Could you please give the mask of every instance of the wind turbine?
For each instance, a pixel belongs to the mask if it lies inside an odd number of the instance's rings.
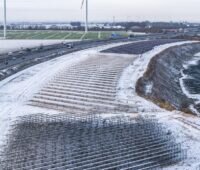
[[[6,39],[7,23],[7,19],[5,18],[7,18],[6,13],[7,15],[6,10],[6,0],[4,0],[4,39]]]
[[[86,12],[85,17],[85,33],[89,32],[88,31],[88,0],[82,0],[81,10],[82,9],[85,2],[86,7],[85,8]]]

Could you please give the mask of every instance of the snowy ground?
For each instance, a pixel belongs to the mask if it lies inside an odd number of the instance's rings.
[[[177,45],[181,45],[189,42],[180,42],[176,43],[164,45],[154,48],[153,50],[142,55],[139,55],[137,59],[133,61],[131,65],[125,69],[122,75],[118,85],[118,100],[127,103],[133,104],[138,106],[138,111],[140,115],[156,118],[166,126],[169,130],[173,132],[177,140],[177,142],[182,143],[184,149],[188,150],[188,158],[186,161],[179,164],[171,167],[165,168],[167,170],[200,170],[200,118],[190,115],[185,114],[177,111],[172,112],[164,110],[160,108],[151,102],[144,99],[138,96],[135,91],[135,86],[137,81],[145,72],[150,61],[154,56],[167,48]],[[147,89],[150,90],[152,89]]]
[[[64,41],[71,42],[75,40],[1,40],[0,38],[0,54],[3,53],[15,51],[20,50],[22,47],[25,48],[37,47],[41,45],[41,44],[46,45],[50,45],[63,42]]]
[[[188,91],[186,86],[184,84],[184,80],[189,78],[189,77],[186,73],[185,75],[182,69],[181,71],[182,77],[180,79],[180,83],[182,90],[187,97],[195,100],[195,104],[199,104],[200,102],[200,94],[192,94]],[[198,64],[200,60],[200,53],[196,53],[198,54],[195,54],[192,60],[187,63],[185,63],[184,68],[186,69],[193,65],[193,66],[198,65]],[[195,109],[194,105],[191,105],[190,108],[191,110],[199,116],[200,116],[200,114],[197,109]]]
[[[149,52],[137,57],[129,67],[125,69],[119,82],[118,89],[118,100],[128,103],[137,105],[139,114],[156,118],[175,134],[178,142],[182,143],[184,148],[188,150],[188,158],[186,161],[171,167],[165,169],[172,170],[176,169],[181,170],[196,170],[200,163],[200,118],[184,114],[177,111],[171,112],[161,109],[152,103],[138,96],[135,92],[135,86],[137,79],[143,75],[152,57],[165,49],[172,46],[184,44],[182,42],[159,46],[158,47]],[[4,143],[4,135],[8,132],[10,123],[18,116],[27,114],[40,113],[58,113],[57,111],[35,108],[26,105],[27,101],[57,73],[67,67],[87,59],[89,56],[94,55],[98,52],[107,48],[116,46],[121,44],[114,44],[82,51],[66,55],[49,61],[32,67],[18,73],[0,82],[0,133],[0,145]]]

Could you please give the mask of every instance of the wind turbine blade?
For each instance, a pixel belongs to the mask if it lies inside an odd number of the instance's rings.
[[[82,10],[84,3],[85,0],[82,0],[81,7]]]

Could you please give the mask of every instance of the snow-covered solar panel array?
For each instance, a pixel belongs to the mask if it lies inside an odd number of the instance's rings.
[[[30,105],[38,107],[42,107],[51,109],[73,113],[87,113],[114,112],[128,112],[133,113],[137,112],[137,107],[116,100],[117,90],[118,81],[123,71],[134,59],[133,57],[119,57],[103,55],[91,55],[89,58],[68,68],[64,69],[53,77],[51,81],[48,82],[29,102]]]
[[[161,45],[167,44],[169,43],[173,43],[181,41],[183,41],[184,40],[170,39],[158,39],[160,40],[155,40],[143,41],[135,43],[128,44],[112,48],[102,51],[103,52],[107,53],[111,53],[128,54],[142,54],[151,50],[155,47]]]
[[[181,145],[176,143],[175,138],[156,121],[152,119],[138,118],[132,119],[128,117],[114,118],[102,118],[99,116],[91,115],[79,116],[70,115],[66,116],[62,115],[57,115],[51,116],[40,114],[37,115],[25,116],[14,122],[11,130],[8,136],[9,140],[5,146],[0,158],[1,169],[6,170],[103,170],[125,170],[129,169],[133,170],[156,169],[176,163],[184,159],[186,156],[185,152],[181,149]]]

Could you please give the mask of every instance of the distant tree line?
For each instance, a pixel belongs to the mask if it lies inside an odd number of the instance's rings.
[[[138,32],[145,32],[160,33],[170,29],[183,29],[188,28],[188,24],[186,23],[165,22],[164,22],[151,22],[147,21],[143,22],[123,22],[109,23],[109,22],[101,24],[99,27],[97,23],[94,27],[95,23],[90,29],[92,31],[117,31],[122,30]],[[85,29],[81,22],[71,22],[71,23],[67,25],[63,24],[62,27],[59,23],[55,24],[48,23],[48,26],[44,23],[35,24],[31,23],[26,23],[10,24],[6,27],[10,30],[65,30],[82,31]],[[190,24],[189,28],[200,28],[200,25]],[[0,29],[2,30],[4,25],[0,25]],[[119,27],[114,27],[117,26],[121,26],[121,28]]]

